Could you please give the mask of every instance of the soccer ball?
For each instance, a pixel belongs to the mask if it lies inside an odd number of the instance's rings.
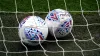
[[[52,35],[58,38],[60,37],[64,37],[65,36],[69,33],[70,33],[73,25],[73,21],[72,17],[68,11],[61,9],[57,9],[50,11],[47,15],[45,19],[46,22],[49,28],[49,30],[51,34]]]
[[[19,36],[22,41],[23,42],[29,45],[35,46],[38,45],[38,44],[44,42],[41,40],[45,40],[48,34],[48,28],[46,22],[41,18],[37,16],[29,16],[25,18],[24,18],[19,25]]]

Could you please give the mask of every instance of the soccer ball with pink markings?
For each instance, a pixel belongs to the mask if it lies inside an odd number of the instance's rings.
[[[41,18],[37,16],[29,16],[25,18],[24,18],[19,25],[19,36],[22,42],[23,42],[29,45],[35,46],[42,43],[43,41],[41,40],[45,40],[48,34],[48,28],[46,22]]]
[[[64,37],[65,36],[69,33],[71,32],[73,24],[73,20],[72,17],[68,11],[61,9],[57,9],[50,11],[47,15],[45,19],[46,22],[49,28],[49,30],[51,34],[52,35],[58,38],[60,37]]]

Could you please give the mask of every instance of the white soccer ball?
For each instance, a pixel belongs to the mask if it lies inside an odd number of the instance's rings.
[[[73,20],[72,17],[68,11],[61,9],[57,9],[50,11],[47,15],[45,19],[46,22],[49,28],[50,33],[54,36],[57,37],[57,38],[66,36],[67,34],[71,32],[73,24]]]
[[[44,42],[40,40],[45,40],[48,34],[48,28],[46,22],[41,18],[37,16],[29,16],[25,18],[24,18],[19,25],[19,36],[22,41],[23,42],[29,45],[35,46],[38,45],[38,44]]]

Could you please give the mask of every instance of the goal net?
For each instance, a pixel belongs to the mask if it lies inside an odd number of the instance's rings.
[[[0,56],[100,56],[100,6],[100,1],[98,0],[90,0],[92,1],[84,0],[0,0]],[[42,17],[44,19],[48,12],[54,9],[58,9],[56,8],[64,9],[68,11],[69,11],[73,18],[73,28],[71,32],[71,33],[64,37],[59,39],[55,37],[55,38],[50,35],[48,37],[46,40],[42,40],[45,42],[41,44],[38,45],[40,46],[28,46],[24,44],[23,43],[20,39],[18,35],[18,26],[21,20],[27,16],[35,14],[33,15],[36,15]]]

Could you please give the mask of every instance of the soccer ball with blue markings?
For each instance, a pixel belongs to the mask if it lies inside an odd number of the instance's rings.
[[[73,24],[73,20],[72,17],[68,11],[61,9],[55,9],[51,11],[50,11],[47,15],[45,19],[46,22],[48,26],[49,30],[49,31],[51,34],[52,35],[57,37],[57,38],[66,36],[67,34],[71,32]]]
[[[41,18],[37,16],[29,16],[25,18],[24,18],[19,25],[19,36],[22,42],[23,42],[29,45],[35,46],[42,43],[43,41],[41,40],[45,40],[48,34],[48,28],[46,22]]]

